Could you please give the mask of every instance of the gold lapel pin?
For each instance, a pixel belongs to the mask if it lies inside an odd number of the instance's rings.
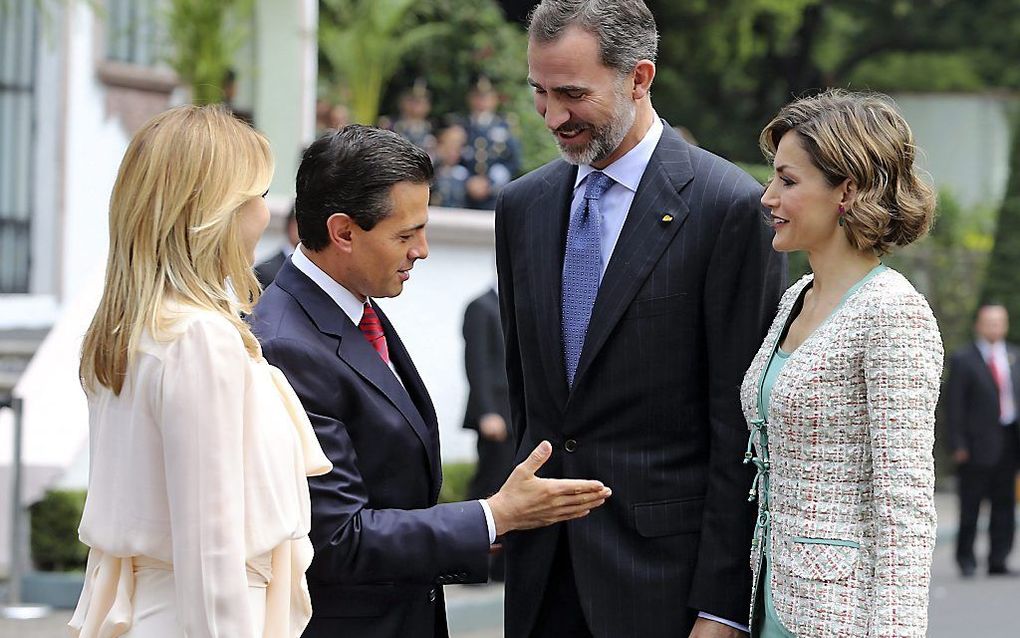
[[[672,222],[674,218],[671,214],[666,214],[662,216],[661,221],[664,223],[668,223]]]

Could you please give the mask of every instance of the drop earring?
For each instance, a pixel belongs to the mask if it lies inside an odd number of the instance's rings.
[[[839,213],[838,224],[841,227],[845,226],[844,216],[845,214],[845,209],[843,204],[840,204],[838,209]]]

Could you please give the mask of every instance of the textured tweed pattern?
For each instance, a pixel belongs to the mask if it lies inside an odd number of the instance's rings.
[[[796,635],[806,637],[923,637],[926,632],[930,570],[935,537],[934,482],[934,417],[943,362],[943,344],[928,303],[903,276],[889,268],[863,285],[792,354],[773,386],[767,424],[770,456],[770,539],[774,604],[780,620]],[[769,334],[744,378],[741,391],[742,408],[749,422],[756,417],[761,377],[796,300],[813,277],[809,274],[786,291]],[[761,566],[762,538],[755,538],[751,560],[756,584]]]

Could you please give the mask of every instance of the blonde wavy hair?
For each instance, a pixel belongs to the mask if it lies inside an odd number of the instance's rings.
[[[261,293],[241,233],[238,211],[246,202],[266,192],[275,167],[267,139],[222,107],[186,105],[168,110],[151,119],[135,134],[122,161],[110,200],[109,222],[110,246],[103,294],[97,312],[84,338],[80,370],[83,387],[94,390],[98,384],[120,394],[130,360],[145,329],[157,338],[167,334],[170,322],[163,303],[170,300],[219,313],[236,327],[249,354],[255,358],[260,352],[258,342],[239,313],[249,312]]]
[[[844,231],[852,246],[859,250],[870,250],[879,255],[887,254],[894,246],[904,246],[924,236],[932,228],[936,205],[936,193],[921,177],[915,165],[916,148],[912,131],[887,96],[873,93],[858,93],[837,89],[829,89],[815,96],[799,99],[783,107],[761,133],[759,143],[764,154],[771,163],[782,138],[788,131],[796,131],[805,150],[833,188],[849,178],[857,185],[857,196],[844,215]]]

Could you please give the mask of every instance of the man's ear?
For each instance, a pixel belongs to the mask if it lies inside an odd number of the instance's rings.
[[[633,74],[633,84],[632,95],[633,99],[638,100],[645,98],[648,94],[655,75],[656,70],[654,62],[647,60],[639,60],[636,65]]]
[[[337,247],[343,252],[348,253],[352,252],[353,246],[352,241],[356,224],[350,216],[344,213],[335,213],[327,219],[326,224],[328,236],[330,244]]]

